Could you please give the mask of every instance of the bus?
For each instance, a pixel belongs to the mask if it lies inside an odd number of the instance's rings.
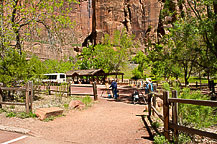
[[[46,78],[41,81],[46,83],[48,83],[46,82],[57,83],[66,83],[66,74],[62,73],[52,73],[48,74],[44,74],[45,77]]]

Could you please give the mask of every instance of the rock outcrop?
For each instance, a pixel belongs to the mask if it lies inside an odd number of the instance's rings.
[[[113,34],[115,30],[121,30],[125,27],[128,32],[129,33],[135,35],[135,38],[140,41],[143,42],[150,38],[154,40],[157,38],[157,32],[159,20],[160,11],[162,7],[162,3],[157,0],[117,0],[108,0],[110,1],[103,0],[96,0],[93,4],[93,17],[93,26],[92,30],[96,33],[96,43],[100,42],[104,34],[107,33],[111,35]]]

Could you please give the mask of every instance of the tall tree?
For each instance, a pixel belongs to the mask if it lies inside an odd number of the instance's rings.
[[[19,49],[21,54],[22,48],[21,44],[22,40],[27,40],[26,38],[33,36],[35,40],[38,36],[38,35],[43,34],[43,37],[49,37],[44,39],[52,44],[63,44],[65,36],[61,35],[64,31],[65,34],[67,28],[68,29],[73,28],[73,22],[71,16],[70,18],[70,13],[72,9],[71,6],[75,0],[37,0],[1,0],[1,15],[2,13],[1,20],[3,20],[2,28],[4,25],[4,31],[5,29],[4,35],[12,35],[10,41],[16,41],[15,48]],[[47,31],[47,34],[42,31],[42,30]],[[1,28],[1,34],[3,31]],[[2,36],[5,37],[7,36]]]

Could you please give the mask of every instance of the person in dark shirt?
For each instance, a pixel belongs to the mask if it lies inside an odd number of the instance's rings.
[[[117,94],[117,84],[116,80],[113,80],[109,88],[112,88],[112,91],[114,99],[117,99],[118,95]]]

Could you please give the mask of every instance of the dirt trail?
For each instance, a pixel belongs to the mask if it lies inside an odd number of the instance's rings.
[[[149,136],[140,117],[136,116],[136,114],[140,114],[144,109],[144,105],[134,105],[122,102],[118,102],[106,99],[100,98],[93,106],[81,111],[77,110],[73,110],[68,112],[66,116],[57,118],[53,121],[47,122],[40,121],[35,119],[24,119],[24,120],[17,118],[6,118],[2,115],[0,115],[0,124],[3,125],[20,127],[25,128],[31,130],[32,135],[38,138],[55,141],[62,144],[64,143],[93,144],[138,144],[151,143],[151,141],[141,138]]]

